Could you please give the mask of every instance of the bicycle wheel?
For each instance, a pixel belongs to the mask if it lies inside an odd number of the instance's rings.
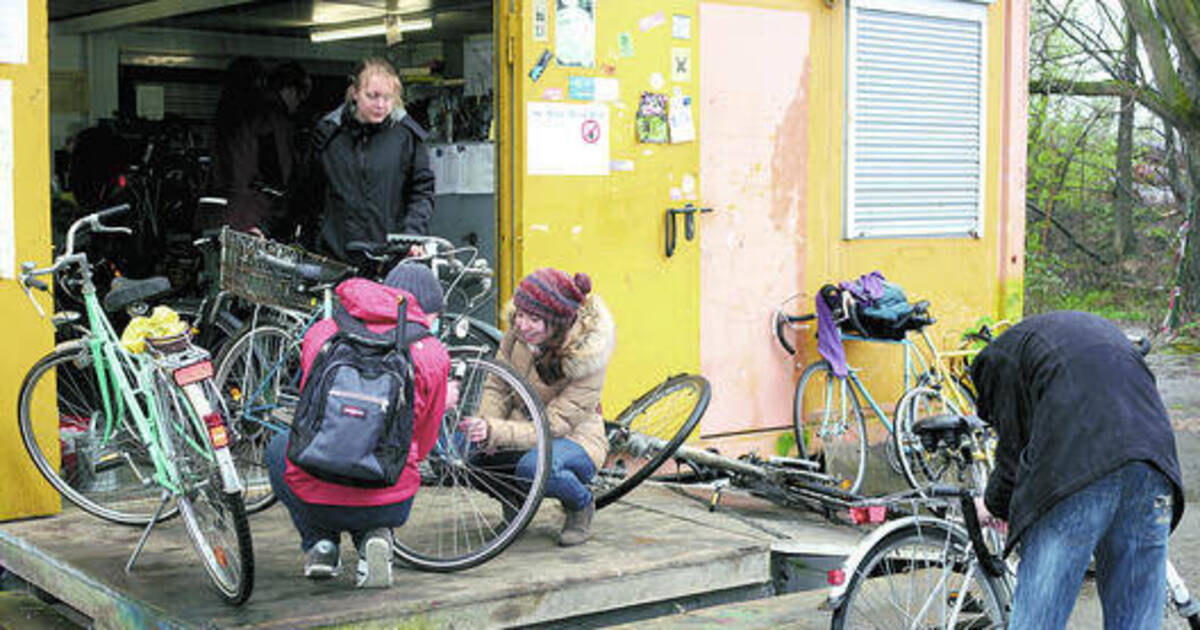
[[[159,396],[159,425],[164,436],[163,445],[165,453],[175,467],[180,492],[177,503],[188,533],[210,579],[224,602],[231,605],[240,605],[250,597],[254,582],[254,558],[246,508],[241,494],[226,492],[207,431],[182,392],[160,375],[156,389]]]
[[[940,415],[970,413],[970,410],[961,410],[938,389],[930,387],[915,387],[904,394],[896,407],[892,438],[894,449],[898,457],[901,472],[910,486],[918,491],[932,483],[954,484],[983,491],[990,471],[990,449],[994,449],[994,432],[988,427],[974,432],[966,438],[971,440],[972,461],[964,462],[958,443],[947,443],[944,439],[931,436],[923,437],[914,433],[912,426],[920,419]]]
[[[90,514],[114,523],[141,526],[149,523],[160,501],[159,489],[142,481],[153,476],[154,467],[147,450],[132,428],[117,420],[106,440],[106,421],[100,387],[90,351],[84,347],[57,350],[40,359],[27,373],[20,389],[18,410],[19,430],[26,450],[40,473],[63,497]],[[178,511],[173,507],[161,515],[160,521],[174,516]]]
[[[497,555],[513,542],[534,516],[540,504],[549,475],[551,436],[543,405],[528,384],[508,366],[486,357],[479,348],[451,349],[451,379],[459,383],[460,392],[457,406],[446,409],[437,444],[419,467],[422,485],[414,498],[408,522],[394,532],[394,550],[399,558],[418,568],[433,571],[454,571],[476,566]],[[469,442],[456,427],[462,418],[479,416],[484,408],[498,410],[507,418],[525,418],[534,425],[536,443],[529,449],[486,451]],[[533,478],[519,478],[515,472],[517,460],[532,450],[534,463]]]
[[[849,581],[843,600],[833,615],[832,626],[835,630],[868,628],[892,629],[899,628],[1005,628],[1008,593],[1000,579],[987,575],[978,565],[965,535],[942,524],[923,522],[902,527],[879,540],[864,556],[853,575],[846,576]]]
[[[867,454],[866,419],[861,404],[850,380],[836,375],[827,361],[822,360],[807,366],[797,384],[794,399],[793,417],[795,436],[798,445],[808,441],[806,432],[812,434],[813,442],[819,443],[825,472],[830,475],[841,490],[855,494],[861,486],[865,473]],[[801,455],[810,454],[813,449],[806,445],[801,447]]]
[[[695,431],[710,401],[711,391],[708,381],[701,376],[689,374],[681,374],[669,378],[641,396],[620,413],[613,422],[606,423],[609,443],[609,451],[604,465],[593,480],[592,487],[598,508],[603,508],[623,496],[657,471]]]
[[[498,329],[468,315],[459,313],[446,313],[442,319],[446,327],[439,336],[441,341],[448,347],[474,347],[487,349],[487,356],[493,356],[499,347],[502,335]]]
[[[244,496],[247,512],[254,513],[269,507],[275,498],[271,489],[263,457],[266,446],[274,435],[290,426],[299,395],[301,350],[299,339],[285,328],[271,324],[245,329],[228,344],[218,361],[214,381],[226,402],[229,412],[227,422],[231,440],[231,450],[245,489]]]

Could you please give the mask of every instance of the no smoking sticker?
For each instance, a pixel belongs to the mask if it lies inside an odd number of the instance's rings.
[[[599,141],[601,137],[601,128],[599,123],[595,120],[590,119],[584,121],[581,126],[581,134],[584,141],[590,144],[593,144]]]

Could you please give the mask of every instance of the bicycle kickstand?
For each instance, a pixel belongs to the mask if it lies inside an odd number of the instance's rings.
[[[172,496],[171,492],[164,489],[162,495],[162,500],[142,534],[125,567],[125,573],[130,574],[135,563],[143,549],[147,541],[149,534],[158,521],[162,513]]]
[[[709,504],[709,512],[715,512],[719,507],[724,491],[728,486],[729,481],[726,479],[716,480],[714,484],[714,489]]]

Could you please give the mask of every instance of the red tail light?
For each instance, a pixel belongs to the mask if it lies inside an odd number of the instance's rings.
[[[839,568],[828,571],[827,576],[828,584],[832,586],[839,586],[845,583],[845,574],[843,569]]]

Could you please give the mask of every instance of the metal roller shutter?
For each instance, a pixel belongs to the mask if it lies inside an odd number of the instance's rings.
[[[929,236],[981,236],[983,229],[983,165],[986,154],[986,100],[984,76],[986,65],[986,5],[950,0],[857,0],[849,8],[849,69],[845,238],[887,238]]]

